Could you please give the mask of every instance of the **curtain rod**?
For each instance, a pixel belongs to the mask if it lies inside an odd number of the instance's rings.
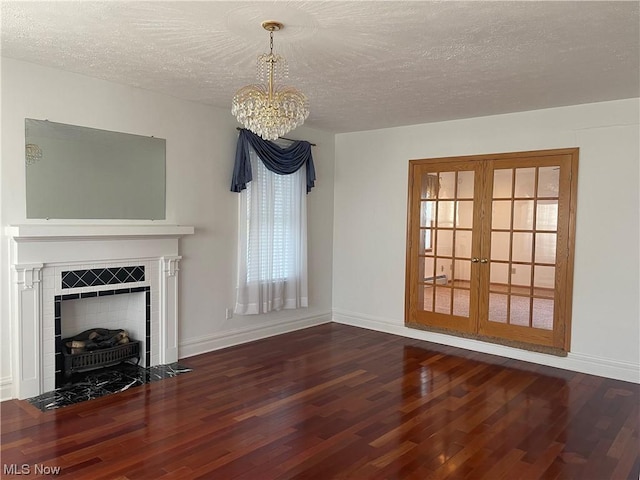
[[[296,140],[285,137],[278,137],[281,139],[294,142],[300,140]],[[243,130],[242,128],[238,127],[236,127],[236,130],[241,131],[239,130]],[[318,146],[314,143],[311,143],[309,142],[311,146]]]

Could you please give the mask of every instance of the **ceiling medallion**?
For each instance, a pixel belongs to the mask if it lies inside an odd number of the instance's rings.
[[[273,54],[273,33],[283,28],[283,24],[275,21],[264,21],[261,26],[270,33],[270,52],[257,56],[257,79],[263,84],[255,84],[244,86],[237,91],[233,98],[231,111],[238,121],[248,129],[266,140],[274,140],[301,125],[309,115],[309,106],[307,97],[297,89],[279,84],[281,80],[288,77],[288,69],[286,61],[281,55]]]

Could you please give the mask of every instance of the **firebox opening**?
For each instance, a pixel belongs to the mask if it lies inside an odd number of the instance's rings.
[[[151,300],[150,287],[138,287],[55,296],[56,370],[56,389],[73,381],[72,374],[118,364],[127,361],[136,363],[143,367],[150,366],[151,350]]]

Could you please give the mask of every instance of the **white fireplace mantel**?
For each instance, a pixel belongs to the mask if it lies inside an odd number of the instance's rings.
[[[126,237],[177,237],[194,233],[194,226],[166,225],[73,225],[51,224],[24,224],[7,226],[5,230],[6,235],[13,238],[17,241],[28,241],[64,239],[92,239]]]
[[[52,224],[24,224],[5,227],[5,233],[11,240],[11,250],[12,264],[37,263],[93,263],[104,260],[129,259],[147,257],[159,257],[167,255],[178,255],[178,240],[181,236],[194,234],[194,227],[174,225],[74,225]]]
[[[194,227],[173,225],[92,225],[24,224],[5,227],[5,233],[10,239],[10,251],[12,274],[12,297],[11,301],[13,346],[12,379],[13,397],[23,399],[43,393],[52,389],[55,370],[54,363],[54,297],[66,294],[81,294],[114,288],[111,284],[75,286],[62,285],[61,274],[66,270],[120,268],[129,265],[142,265],[146,273],[143,279],[121,286],[150,288],[151,303],[151,365],[171,363],[177,361],[178,349],[178,290],[179,238],[194,233]]]

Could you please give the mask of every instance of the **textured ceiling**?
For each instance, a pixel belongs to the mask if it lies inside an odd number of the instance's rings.
[[[275,50],[288,59],[290,74],[288,83],[308,94],[312,110],[307,125],[334,132],[356,131],[640,96],[639,65],[640,51],[639,2],[556,2],[542,1],[517,2],[397,1],[232,1],[67,2],[1,1],[2,55],[229,109],[234,90],[255,81],[255,57],[268,49],[268,35],[259,24],[268,18],[284,22],[285,29],[275,34]]]

